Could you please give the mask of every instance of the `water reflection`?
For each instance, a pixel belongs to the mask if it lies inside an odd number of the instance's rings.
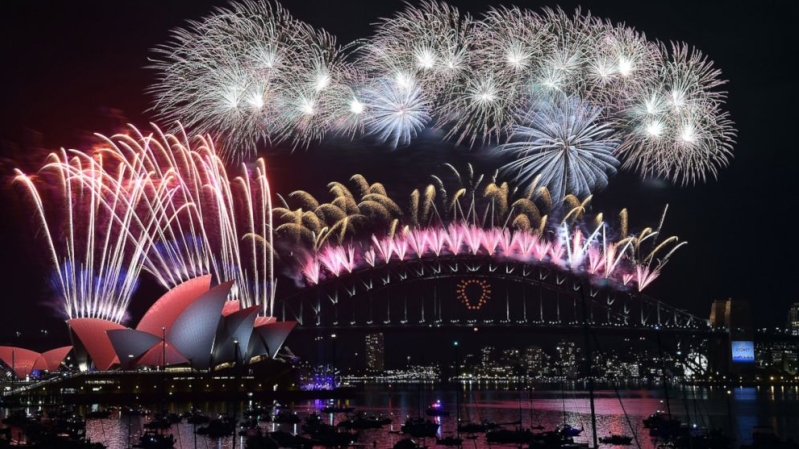
[[[390,388],[385,386],[366,386],[350,404],[358,411],[371,415],[381,414],[391,418],[393,423],[381,429],[359,430],[359,444],[388,449],[404,436],[397,432],[408,417],[425,416],[425,407],[439,399],[450,412],[449,416],[430,417],[441,426],[436,437],[456,436],[458,423],[489,421],[503,424],[510,429],[516,427],[551,430],[560,425],[567,424],[582,431],[575,442],[592,442],[590,406],[586,392],[575,390],[507,390],[468,388],[460,391],[438,389],[430,384],[420,388],[410,386]],[[636,436],[633,447],[655,449],[656,445],[643,427],[642,419],[656,410],[670,408],[672,414],[685,421],[709,428],[720,428],[735,438],[737,445],[751,442],[751,428],[760,425],[772,426],[780,437],[799,439],[799,418],[795,405],[798,393],[796,388],[738,388],[728,390],[693,388],[672,392],[667,402],[660,391],[652,390],[596,391],[595,404],[598,437],[621,433]],[[94,441],[101,441],[110,449],[129,448],[136,444],[151,416],[122,415],[117,411],[107,418],[87,420],[86,435]],[[175,437],[177,449],[202,448],[245,448],[245,439],[240,436],[215,439],[195,433],[197,426],[184,421],[168,429]],[[246,409],[274,404],[237,403],[200,403],[197,408],[212,417],[227,414],[242,420]],[[285,405],[302,419],[325,406],[323,401],[307,401]],[[281,424],[270,422],[258,422],[263,431],[283,430],[293,433],[301,432],[301,423]],[[347,418],[346,413],[322,413],[325,422],[333,426]],[[466,441],[465,445],[476,449],[489,448],[484,436],[480,435],[475,439]],[[168,412],[181,414],[191,408],[191,404],[171,403]],[[85,415],[93,407],[80,407],[77,412]],[[423,444],[434,446],[436,442],[431,438]]]

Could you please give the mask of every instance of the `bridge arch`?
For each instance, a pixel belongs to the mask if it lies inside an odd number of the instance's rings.
[[[285,320],[297,320],[300,328],[388,328],[558,326],[565,327],[582,325],[581,295],[585,295],[589,321],[595,328],[666,328],[674,330],[710,330],[708,320],[702,319],[633,290],[614,285],[590,283],[587,276],[580,276],[551,265],[533,265],[511,260],[501,261],[481,256],[456,256],[399,261],[346,273],[300,289],[292,294],[276,301],[275,310]],[[492,291],[481,305],[476,290],[484,281]],[[458,294],[458,283],[466,282],[466,298]]]

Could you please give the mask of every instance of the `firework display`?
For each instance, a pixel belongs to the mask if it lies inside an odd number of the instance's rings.
[[[356,97],[351,87],[359,77],[352,65],[343,59],[344,53],[331,35],[294,19],[283,7],[263,2],[247,1],[232,5],[229,9],[218,9],[215,14],[190,29],[174,31],[172,42],[156,50],[164,58],[153,65],[160,72],[160,80],[153,89],[158,99],[155,108],[171,120],[178,120],[200,133],[212,133],[219,139],[225,141],[227,151],[253,151],[258,140],[279,138],[302,144],[322,137],[333,121],[359,114],[358,108],[351,103]]]
[[[445,3],[427,1],[379,21],[371,37],[342,47],[327,33],[294,19],[283,7],[265,2],[238,2],[174,32],[170,41],[159,47],[152,67],[160,75],[152,88],[157,113],[223,139],[225,152],[234,157],[247,157],[260,141],[285,142],[292,148],[321,140],[329,135],[371,136],[393,147],[407,145],[426,127],[441,129],[454,143],[485,147],[489,154],[517,156],[501,170],[521,185],[528,185],[537,174],[557,199],[572,194],[583,197],[605,185],[618,167],[684,184],[703,181],[729,162],[736,133],[724,107],[721,73],[701,52],[684,44],[664,45],[627,26],[582,13],[548,9],[539,12],[513,7],[492,8],[478,19]]]
[[[244,307],[262,305],[261,313],[270,316],[275,292],[273,265],[270,192],[264,160],[258,160],[249,168],[245,166],[239,176],[231,178],[208,138],[162,133],[157,127],[149,135],[131,127],[130,133],[101,138],[104,142],[90,154],[72,150],[52,154],[39,174],[30,176],[18,171],[16,179],[25,186],[32,198],[45,234],[55,272],[55,284],[58,295],[63,298],[65,314],[70,318],[100,318],[116,322],[122,321],[141,271],[146,271],[167,289],[204,274],[212,274],[216,283],[234,280],[236,286],[228,299],[239,300]]]
[[[513,153],[516,160],[503,166],[501,171],[514,174],[518,183],[526,184],[539,173],[541,177],[541,182],[549,187],[550,193],[557,198],[562,198],[567,192],[584,198],[592,192],[607,185],[609,175],[615,174],[618,163],[613,153],[619,142],[609,137],[612,132],[609,126],[596,120],[602,112],[575,97],[541,102],[530,110],[513,129],[513,142],[500,146],[501,151]]]
[[[732,156],[735,131],[725,109],[720,71],[699,51],[679,42],[666,46],[629,27],[577,11],[496,7],[475,18],[444,2],[426,1],[380,20],[370,37],[342,46],[330,34],[297,20],[281,5],[262,0],[242,0],[172,33],[171,40],[157,48],[151,67],[159,75],[151,88],[156,114],[174,124],[173,130],[130,131],[105,138],[90,152],[63,150],[53,153],[35,176],[17,170],[16,180],[28,192],[43,230],[65,316],[122,322],[142,271],[168,290],[205,274],[217,284],[234,281],[228,298],[245,307],[260,306],[261,316],[274,317],[276,264],[300,287],[319,284],[354,272],[410,260],[462,257],[549,267],[589,279],[593,284],[640,292],[656,279],[672,254],[685,243],[662,235],[662,224],[631,234],[624,210],[615,229],[599,214],[587,217],[591,198],[622,168],[684,184],[713,178]],[[285,145],[293,150],[336,136],[347,139],[368,138],[394,149],[411,144],[430,129],[452,144],[486,152],[494,175],[477,175],[469,164],[463,172],[446,163],[448,171],[400,199],[361,175],[327,185],[332,199],[327,203],[300,189],[282,197],[273,208],[265,160],[250,160],[262,143]],[[479,310],[491,294],[488,284],[472,280],[459,286],[460,300]],[[479,286],[483,294],[474,304],[464,289]]]
[[[157,213],[169,196],[167,184],[155,185],[149,177],[128,183],[131,174],[124,165],[116,171],[105,169],[102,157],[94,158],[84,153],[62,151],[49,156],[46,164],[38,175],[28,176],[18,171],[16,180],[24,185],[30,193],[36,209],[36,214],[43,227],[54,269],[53,283],[57,293],[64,300],[63,311],[68,318],[101,318],[117,322],[123,319],[151,243],[148,235],[156,225]],[[151,204],[151,214],[140,214],[141,203]]]
[[[656,279],[674,251],[685,244],[674,237],[662,238],[663,219],[656,229],[646,228],[637,234],[628,233],[626,209],[619,214],[620,228],[613,232],[600,213],[588,221],[586,212],[590,197],[580,202],[574,195],[567,196],[562,203],[554,203],[548,189],[533,182],[524,192],[484,176],[476,176],[469,165],[465,174],[448,165],[455,185],[448,189],[440,176],[421,193],[418,189],[411,193],[407,212],[403,211],[379,183],[369,184],[362,175],[354,175],[351,180],[357,189],[357,196],[340,182],[329,183],[329,189],[334,198],[330,203],[322,203],[305,191],[292,192],[276,209],[277,238],[292,241],[292,254],[298,254],[301,247],[306,249],[304,260],[295,269],[301,271],[305,282],[312,285],[360,270],[410,260],[459,256],[488,258],[494,260],[545,266],[587,277],[593,282],[621,289],[634,288],[640,291]],[[292,209],[289,203],[296,203],[299,207]]]

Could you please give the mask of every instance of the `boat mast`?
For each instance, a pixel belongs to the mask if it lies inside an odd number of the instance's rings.
[[[459,344],[456,339],[453,344],[455,351],[455,371],[456,393],[455,408],[456,406],[456,438],[459,438],[460,415],[459,402],[460,389],[459,374]]]
[[[585,343],[586,359],[586,369],[588,377],[589,398],[590,404],[593,444],[593,448],[598,448],[597,430],[594,397],[594,387],[592,371],[592,354],[590,342],[590,328],[585,293],[586,286],[583,282],[580,286],[580,293],[582,305],[583,322]]]
[[[660,330],[660,326],[656,326],[655,329],[656,337],[661,364],[662,374],[662,379],[664,391],[665,400],[667,411],[669,421],[671,422],[672,418],[670,406],[668,386],[667,378],[666,373],[666,366],[663,353],[661,339]]]

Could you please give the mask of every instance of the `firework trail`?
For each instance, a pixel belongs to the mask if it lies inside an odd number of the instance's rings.
[[[243,308],[261,304],[263,314],[271,316],[276,286],[273,271],[271,194],[263,159],[242,168],[241,174],[232,179],[207,137],[166,134],[156,127],[149,135],[132,127],[129,133],[100,138],[102,143],[89,154],[73,151],[52,155],[41,176],[54,172],[60,180],[60,189],[55,193],[19,171],[17,178],[30,192],[43,225],[56,271],[57,286],[65,301],[68,317],[100,317],[119,321],[123,316],[139,274],[143,270],[149,273],[165,288],[170,289],[185,281],[204,274],[212,274],[217,283],[234,280],[236,286],[229,299],[240,301]],[[67,205],[65,213],[49,212],[59,203]],[[64,245],[59,234],[61,227],[68,230]],[[104,285],[99,291],[92,283]]]
[[[560,98],[567,97],[584,106],[596,129],[608,130],[602,141],[617,141],[610,156],[591,164],[572,164],[568,183],[563,181],[563,164],[546,165],[527,158],[516,162],[515,169],[529,181],[537,174],[548,183],[558,200],[569,194],[581,195],[604,186],[617,165],[645,176],[658,176],[683,185],[707,180],[729,163],[736,133],[725,110],[720,71],[699,51],[681,43],[667,46],[624,24],[615,24],[579,10],[570,15],[559,9],[528,10],[516,7],[493,8],[476,18],[442,2],[424,1],[377,22],[372,36],[342,47],[327,33],[296,20],[281,5],[245,0],[174,31],[171,41],[157,48],[153,66],[159,77],[150,90],[155,96],[154,109],[164,118],[181,121],[203,133],[210,133],[222,141],[227,156],[242,158],[253,152],[259,141],[284,142],[293,149],[335,134],[355,138],[369,134],[394,147],[407,145],[426,127],[437,128],[457,144],[482,145],[502,156],[504,145],[541,110],[534,100],[551,99],[549,118],[558,124],[569,120]]]
[[[122,321],[152,242],[148,235],[158,226],[158,213],[146,213],[161,208],[170,200],[173,190],[166,184],[154,185],[149,178],[132,180],[128,168],[120,165],[114,171],[106,168],[101,157],[96,158],[74,151],[62,150],[49,156],[46,164],[38,174],[29,176],[17,170],[15,181],[24,185],[34,203],[37,217],[42,224],[54,270],[53,283],[64,304],[64,313],[69,318],[100,318],[116,322]],[[143,208],[143,203],[148,203],[151,207]]]

